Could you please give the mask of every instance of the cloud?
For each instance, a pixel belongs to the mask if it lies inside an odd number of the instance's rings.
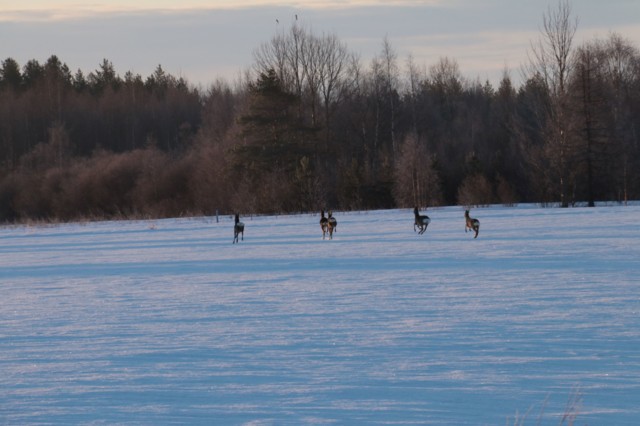
[[[13,21],[0,25],[0,36],[11,43],[0,43],[0,59],[10,57],[23,64],[30,59],[45,60],[54,53],[72,69],[93,70],[105,58],[111,60],[119,72],[130,71],[148,76],[160,63],[167,72],[183,76],[192,82],[206,84],[220,77],[235,79],[239,71],[252,66],[254,49],[267,42],[279,31],[287,31],[298,15],[300,24],[308,27],[316,34],[333,33],[354,52],[360,54],[365,65],[381,51],[383,38],[387,37],[396,51],[401,62],[411,54],[416,64],[427,68],[444,56],[457,61],[466,78],[498,81],[505,68],[518,69],[526,59],[530,42],[537,39],[544,7],[528,0],[488,0],[482,3],[471,0],[401,0],[388,7],[388,0],[282,0],[278,2],[262,0],[184,0],[179,7],[174,0],[102,1],[84,3],[81,7],[74,1],[0,1],[0,19]],[[598,37],[604,38],[613,30],[632,40],[640,40],[640,26],[631,6],[623,0],[612,0],[613,4],[592,9],[581,3],[575,12],[581,16],[576,44]]]
[[[9,22],[37,22],[78,19],[104,14],[116,14],[149,11],[160,11],[171,12],[201,10],[239,10],[260,7],[285,7],[303,10],[339,10],[374,7],[390,7],[388,0],[220,0],[213,2],[209,0],[138,0],[134,2],[117,0],[80,3],[76,1],[25,0],[19,3],[4,1],[0,1],[0,21]],[[455,0],[394,0],[393,7],[448,7],[458,2]]]

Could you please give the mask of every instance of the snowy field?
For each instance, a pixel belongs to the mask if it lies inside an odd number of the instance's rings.
[[[232,217],[201,218],[0,228],[0,424],[146,424],[287,425],[320,424],[559,425],[564,414],[576,415],[574,425],[640,425],[640,206],[561,209],[530,206],[475,209],[470,213],[482,221],[479,238],[465,232],[462,208],[428,209],[432,222],[424,235],[415,234],[411,209],[337,214],[338,228],[333,240],[322,240],[317,215],[245,218],[245,240],[233,246]]]

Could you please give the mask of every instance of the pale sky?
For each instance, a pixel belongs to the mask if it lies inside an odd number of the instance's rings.
[[[325,33],[335,34],[352,51],[359,53],[365,65],[381,50],[383,40],[386,36],[397,53],[401,67],[410,53],[415,63],[426,69],[445,56],[456,60],[465,78],[497,82],[505,69],[517,80],[531,42],[539,38],[543,15],[550,5],[557,6],[557,0],[283,0],[95,0],[88,2],[68,0],[0,0],[0,60],[12,57],[22,66],[29,60],[35,59],[43,63],[54,53],[74,71],[80,69],[86,74],[97,69],[104,58],[110,60],[121,77],[127,70],[147,78],[160,63],[165,71],[206,87],[218,78],[232,81],[253,63],[252,52],[279,32],[288,30],[298,15],[298,23],[318,35]],[[613,30],[640,48],[640,0],[572,0],[573,15],[579,19],[576,44],[596,37],[605,38]]]

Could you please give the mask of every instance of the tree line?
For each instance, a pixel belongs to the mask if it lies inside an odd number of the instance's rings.
[[[254,67],[233,83],[220,79],[203,90],[165,72],[160,65],[147,78],[128,72],[121,77],[106,58],[92,73],[74,72],[54,54],[43,65],[33,59],[22,66],[9,57],[0,65],[0,221],[10,222],[34,219],[67,221],[88,218],[166,217],[221,212],[266,213],[447,205],[478,205],[525,202],[593,205],[600,200],[624,202],[640,198],[640,52],[634,44],[616,33],[575,46],[572,40],[578,25],[566,0],[544,13],[540,38],[531,45],[530,61],[522,71],[522,84],[517,88],[507,70],[498,85],[464,78],[455,59],[444,57],[428,67],[420,67],[411,57],[399,58],[390,41],[384,38],[379,54],[366,64],[334,35],[318,35],[296,23],[254,50]]]

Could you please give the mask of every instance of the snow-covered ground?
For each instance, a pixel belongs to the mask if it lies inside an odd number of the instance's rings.
[[[577,413],[576,425],[640,425],[640,206],[560,209],[524,206],[475,209],[470,214],[482,221],[478,239],[465,232],[462,208],[429,209],[431,224],[424,235],[415,234],[411,209],[337,214],[338,228],[333,240],[322,240],[317,215],[244,218],[245,240],[233,245],[232,218],[201,218],[0,228],[0,424],[218,424],[289,425],[313,424],[558,425],[564,413]]]

